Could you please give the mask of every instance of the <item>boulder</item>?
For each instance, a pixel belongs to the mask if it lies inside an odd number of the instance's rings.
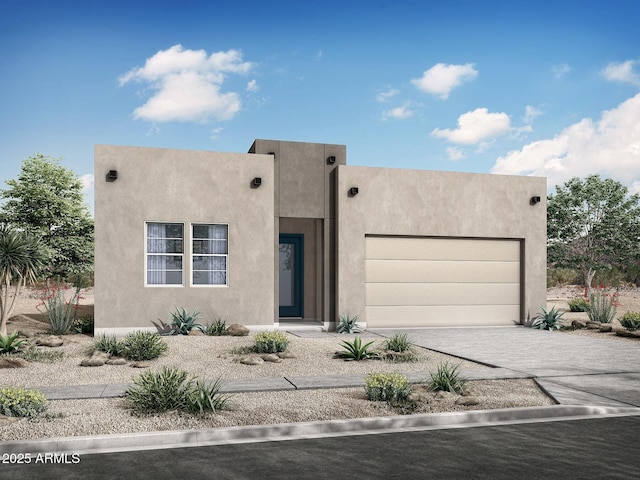
[[[0,369],[17,368],[24,368],[28,366],[28,363],[24,358],[5,356],[0,356]]]
[[[449,392],[441,390],[437,392],[435,396],[435,400],[442,401],[446,401],[450,400],[453,401],[458,395],[452,392]]]
[[[471,396],[460,396],[455,402],[456,405],[467,406],[479,405],[480,401],[477,397]]]
[[[63,340],[56,336],[52,335],[45,337],[41,337],[36,340],[36,345],[49,347],[56,348],[54,347],[59,347],[63,345]]]
[[[612,325],[610,324],[601,324],[599,328],[599,331],[604,333],[613,331],[612,330]]]
[[[577,319],[573,320],[572,319],[571,326],[575,329],[583,329],[587,327],[586,321]]]
[[[417,391],[413,391],[408,395],[406,400],[411,403],[428,403],[429,401],[429,397],[425,392]]]
[[[111,358],[111,354],[101,351],[94,351],[91,358],[100,359],[104,360],[105,362],[109,359]]]
[[[263,359],[263,361],[273,363],[281,363],[283,359],[276,354],[264,354],[259,357]]]
[[[151,364],[149,362],[145,361],[138,361],[131,363],[131,365],[130,366],[134,368],[146,368],[150,367]]]
[[[297,357],[292,353],[287,351],[283,352],[278,352],[277,355],[279,358],[284,359],[292,359]]]
[[[252,357],[245,357],[239,360],[239,363],[246,365],[260,365],[264,363],[264,360],[260,357],[254,356],[250,356]]]
[[[588,321],[586,323],[587,328],[590,329],[599,330],[601,324],[600,322]]]
[[[108,365],[124,365],[128,363],[126,359],[119,357],[112,357],[105,362]]]
[[[94,367],[101,366],[105,365],[106,360],[104,358],[96,357],[90,357],[92,358],[83,359],[80,364],[80,366],[87,367]]]
[[[618,336],[619,336],[631,338],[636,338],[640,339],[640,330],[632,331],[631,331],[624,329],[619,329],[615,331]]]
[[[231,336],[247,336],[249,333],[249,329],[246,327],[242,325],[235,323],[234,323],[227,328],[227,334]]]
[[[189,331],[189,336],[203,336],[204,334],[203,332],[197,329],[191,329],[193,330]]]

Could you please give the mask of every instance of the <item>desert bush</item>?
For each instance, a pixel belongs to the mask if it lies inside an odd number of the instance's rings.
[[[277,331],[261,331],[254,338],[253,350],[257,353],[273,353],[284,352],[287,348],[289,343],[289,339],[285,333]]]
[[[136,414],[145,414],[173,410],[186,411],[191,413],[200,414],[219,411],[227,407],[231,396],[220,393],[222,385],[220,379],[209,385],[195,377],[190,377],[186,371],[171,367],[165,367],[159,371],[145,371],[138,377],[134,379],[134,385],[125,390],[125,397]]]
[[[436,372],[430,374],[430,378],[427,383],[428,389],[435,391],[446,391],[460,394],[463,393],[466,385],[466,380],[460,377],[459,372],[459,365],[452,365],[447,362],[445,362],[438,365]]]
[[[120,354],[129,360],[138,361],[153,360],[168,350],[168,346],[160,336],[155,333],[146,331],[137,331],[128,334],[122,341],[120,345]]]
[[[87,350],[89,354],[91,354],[96,351],[100,351],[108,353],[113,356],[122,356],[122,343],[117,339],[115,335],[111,335],[101,334],[98,338],[94,339],[94,340],[89,346]]]
[[[535,317],[532,324],[532,328],[542,329],[552,331],[555,329],[561,329],[563,326],[561,322],[563,314],[564,313],[557,310],[554,305],[550,310],[548,310],[541,308],[542,313]]]
[[[619,321],[623,328],[630,331],[634,331],[640,329],[640,312],[628,311],[619,319]]]
[[[568,301],[568,305],[571,312],[587,312],[589,308],[589,302],[583,297],[576,297]]]
[[[360,333],[361,329],[357,321],[359,317],[357,315],[353,317],[346,315],[341,315],[339,324],[337,325],[336,332],[339,333]]]
[[[355,337],[352,342],[346,341],[342,341],[341,344],[344,348],[344,350],[334,353],[334,358],[340,358],[349,361],[358,361],[375,358],[379,358],[379,355],[375,352],[370,351],[369,347],[375,342],[373,341],[363,344],[360,337]]]
[[[51,363],[62,360],[65,355],[64,351],[58,350],[44,349],[40,349],[34,346],[30,346],[30,347],[15,354],[15,355],[25,360],[30,362]]]
[[[19,387],[6,387],[0,389],[0,414],[12,417],[33,417],[47,409],[46,397],[38,390],[26,389]]]
[[[398,363],[405,362],[414,362],[418,360],[418,356],[415,351],[413,344],[406,333],[396,333],[384,342],[384,347],[386,351],[383,354],[383,360]]]
[[[212,336],[222,336],[227,335],[227,326],[225,321],[219,318],[217,318],[211,323],[205,326],[202,331],[207,335]]]
[[[582,274],[577,270],[562,268],[547,268],[547,288],[568,285],[579,285],[584,283],[583,281]]]
[[[614,305],[614,298],[601,289],[596,289],[590,295],[589,308],[587,311],[590,321],[605,323],[611,323],[616,314],[616,309]]]
[[[68,333],[72,328],[76,318],[77,307],[79,298],[79,290],[76,290],[71,300],[66,301],[66,289],[59,285],[55,284],[47,290],[41,304],[44,308],[46,317],[53,333],[57,335],[63,335]]]
[[[379,372],[368,374],[365,378],[365,391],[368,399],[372,401],[384,401],[392,403],[404,402],[411,391],[412,387],[406,376],[398,373],[385,373]]]
[[[12,334],[8,335],[0,335],[0,354],[11,354],[19,351],[27,342],[25,339],[19,339],[19,333],[16,329]]]
[[[88,334],[93,335],[94,331],[94,318],[89,316],[85,317],[77,318],[73,323],[73,330],[78,333],[83,334]]]

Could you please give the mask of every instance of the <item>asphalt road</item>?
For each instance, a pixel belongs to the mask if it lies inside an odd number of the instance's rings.
[[[279,479],[449,479],[637,479],[640,475],[640,416],[537,423],[313,439],[89,455],[80,455],[78,463],[58,464],[33,462],[25,465],[0,464],[0,479],[23,480],[48,479],[121,479],[125,480],[140,479]],[[74,458],[69,454],[66,461],[73,462]]]

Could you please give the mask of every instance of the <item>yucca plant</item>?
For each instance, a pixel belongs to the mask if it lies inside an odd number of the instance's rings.
[[[352,342],[346,341],[342,341],[341,344],[344,348],[344,350],[335,353],[333,358],[341,358],[347,361],[357,361],[375,358],[380,358],[377,353],[369,351],[369,347],[375,342],[371,341],[363,345],[360,337],[355,337]]]
[[[603,323],[611,323],[615,317],[616,313],[616,309],[614,305],[613,299],[602,290],[597,290],[590,294],[590,299],[589,306],[587,313],[591,321]]]
[[[460,377],[459,370],[459,365],[452,365],[447,362],[445,362],[438,365],[436,372],[430,374],[430,378],[426,385],[433,391],[443,391],[461,394],[465,390],[466,380]]]
[[[202,415],[209,412],[214,413],[228,407],[232,395],[228,394],[222,394],[221,391],[223,384],[219,377],[215,382],[209,384],[199,379],[192,384],[191,390],[187,396],[186,401],[186,410],[192,413]]]
[[[87,353],[91,354],[96,351],[101,351],[109,354],[113,356],[120,356],[122,353],[122,343],[117,339],[115,335],[110,335],[102,334],[97,338],[95,338],[93,342],[88,346]]]
[[[211,323],[207,325],[203,328],[203,333],[210,336],[222,336],[227,335],[227,326],[225,321],[219,318],[217,318]]]
[[[192,388],[193,382],[186,371],[168,367],[164,367],[161,371],[147,370],[133,380],[134,384],[126,390],[124,396],[130,403],[134,411],[138,413],[165,412],[169,410],[184,409],[187,404],[187,399]]]
[[[361,331],[360,327],[357,321],[359,317],[357,315],[353,317],[346,315],[341,315],[339,324],[337,325],[336,332],[339,333],[360,333]]]
[[[534,321],[532,324],[532,328],[534,328],[552,331],[556,329],[560,330],[563,326],[561,322],[563,314],[564,313],[557,310],[554,305],[550,310],[548,310],[541,308],[542,313],[535,317]]]
[[[176,312],[171,313],[172,321],[170,325],[171,329],[168,334],[171,335],[188,335],[194,328],[203,332],[204,328],[202,324],[196,322],[200,314],[195,308],[191,313],[187,313],[186,309],[175,306]]]
[[[136,361],[141,361],[152,360],[158,357],[168,350],[168,346],[160,336],[155,333],[147,331],[136,331],[128,334],[122,341],[120,345],[121,355],[129,360]]]
[[[8,335],[0,335],[0,354],[10,354],[18,352],[27,342],[25,339],[19,339],[19,333],[16,329],[12,334]]]

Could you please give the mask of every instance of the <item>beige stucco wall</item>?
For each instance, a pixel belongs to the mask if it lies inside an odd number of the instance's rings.
[[[535,316],[546,301],[546,178],[363,167],[351,166],[339,166],[337,173],[336,187],[337,207],[337,274],[336,278],[337,314],[359,315],[362,322],[366,324],[365,307],[365,235],[409,235],[416,236],[519,239],[523,242],[523,319]],[[358,195],[349,198],[347,191],[355,185],[360,189]],[[536,205],[530,205],[531,196],[540,196],[542,201]]]
[[[273,325],[274,297],[274,169],[273,156],[102,145],[96,145],[95,150],[95,323],[97,332],[106,329],[122,333],[131,328],[150,328],[158,319],[168,322],[175,305],[191,310],[196,308],[203,313],[202,319],[208,321],[216,317],[247,325]],[[185,223],[185,287],[145,287],[145,225],[147,221]],[[189,287],[190,223],[225,223],[229,225],[228,287]],[[114,182],[105,182],[105,175],[110,170],[118,170],[118,179]],[[249,188],[253,177],[262,177],[261,188]]]

